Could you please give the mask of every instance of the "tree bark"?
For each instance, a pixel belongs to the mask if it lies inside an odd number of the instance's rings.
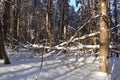
[[[62,25],[63,29],[63,37],[66,42],[66,0],[63,0],[63,15],[62,13],[63,16],[62,17],[63,21],[62,19],[63,23]]]
[[[119,0],[114,0],[114,9],[115,7],[114,12],[115,24],[116,27],[117,25],[117,1]]]
[[[10,24],[11,25],[10,21],[11,23],[10,18],[10,12],[11,6],[10,8],[11,4],[11,2],[10,4],[11,0],[5,0],[4,3],[5,6],[4,7],[3,22],[4,24],[3,30],[4,28],[4,38],[5,42],[8,42],[7,35],[10,31],[10,26],[11,28]]]
[[[50,19],[51,21],[50,17],[51,9],[51,0],[46,0],[46,11],[47,9],[46,14],[46,30],[48,34],[49,44],[50,47],[52,44],[52,38],[53,40],[52,36],[50,28],[51,28],[51,24]]]
[[[114,9],[115,7],[114,12],[115,24],[116,27],[118,23],[117,18],[117,13],[118,15],[117,10],[117,4],[118,0],[114,0]],[[113,35],[113,42],[115,40],[117,43],[117,35]],[[117,32],[117,27],[115,30],[116,34]]]
[[[5,65],[6,64],[10,64],[10,62],[6,53],[4,46],[3,34],[2,29],[2,25],[0,21],[0,54],[1,58],[5,59],[4,60]]]
[[[13,44],[14,45],[13,48],[15,48],[17,51],[18,49],[19,43],[18,45],[19,41],[19,36],[20,22],[20,10],[21,4],[21,0],[17,0],[17,4],[16,8],[14,12],[15,12],[14,17],[15,17],[14,24],[14,38],[18,41],[14,41]],[[17,46],[18,47],[16,47],[16,46]]]
[[[93,0],[91,1],[92,5],[92,16],[95,16],[96,15],[95,8],[95,0]],[[98,31],[96,29],[96,21],[94,19],[93,24],[93,32],[94,32]],[[95,35],[93,39],[94,45],[96,45],[97,44],[97,40]],[[96,53],[97,51],[97,49],[93,49],[95,50]]]
[[[109,27],[107,22],[104,20],[107,20],[106,16],[107,16],[107,5],[106,0],[100,0],[100,5],[101,11],[100,11],[102,15],[100,18],[100,56],[99,61],[100,65],[99,68],[101,72],[104,72],[109,73],[109,68],[108,55],[109,51],[108,50],[109,40],[108,42],[109,38],[109,34],[108,27]],[[105,17],[106,19],[104,19]]]

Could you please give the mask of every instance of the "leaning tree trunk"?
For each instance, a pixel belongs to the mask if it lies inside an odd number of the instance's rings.
[[[105,19],[107,15],[107,4],[106,0],[100,0],[100,5],[101,11],[100,11],[102,15],[100,18],[100,56],[99,61],[100,59],[100,63],[99,66],[100,64],[99,68],[101,72],[105,72],[108,73],[109,72],[109,68],[108,55],[109,51],[108,50],[108,43],[109,45],[108,41],[109,37],[108,24],[106,21],[108,19]]]
[[[2,25],[0,21],[0,55],[4,60],[5,65],[6,64],[10,64],[10,62],[7,56],[4,46],[3,34],[1,33],[3,33],[2,30]]]

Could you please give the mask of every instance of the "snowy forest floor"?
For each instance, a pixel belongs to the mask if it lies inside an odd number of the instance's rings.
[[[115,57],[110,58],[110,72],[109,79],[108,78],[105,73],[103,73],[99,72],[98,68],[99,66],[99,62],[97,57],[97,59],[95,58],[96,57],[90,56],[85,59],[83,58],[85,57],[81,57],[76,64],[80,66],[77,66],[77,68],[70,65],[74,63],[74,62],[67,64],[66,64],[62,62],[63,58],[61,60],[57,58],[55,54],[45,54],[44,56],[44,60],[41,72],[39,78],[39,80],[114,80],[120,80],[120,59],[118,58],[113,58]],[[0,80],[35,80],[38,73],[40,69],[41,61],[42,58],[41,58],[40,54],[32,54],[34,53],[30,51],[26,51],[24,52],[23,50],[18,53],[16,52],[11,51],[13,50],[8,49],[7,52],[9,56],[11,62],[12,63],[8,65],[4,64],[3,65],[3,60],[0,60]]]

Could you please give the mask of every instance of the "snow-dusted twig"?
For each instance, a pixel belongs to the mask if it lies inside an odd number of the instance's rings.
[[[74,50],[87,48],[90,49],[98,48],[101,46],[97,45],[86,45],[80,44],[80,45],[76,47],[74,46],[68,47],[64,47],[64,46],[69,44],[70,42],[74,42],[78,40],[81,40],[82,38],[82,40],[87,38],[90,37],[94,36],[99,34],[101,32],[97,31],[99,32],[96,32],[89,34],[79,37],[75,38],[75,34],[73,38],[72,36],[71,39],[65,42],[63,42],[57,45],[52,47],[48,46],[41,46],[43,45],[39,46],[34,46],[33,44],[33,47],[38,48],[43,48],[43,47],[48,49],[52,49],[65,50]],[[116,48],[120,47],[120,45],[109,45],[109,48]],[[119,27],[120,25],[117,25],[117,26],[108,30],[109,31],[113,30],[115,28]],[[81,30],[80,28],[77,32],[80,30]]]
[[[120,27],[120,24],[118,24],[118,25],[110,29],[110,30],[114,30],[116,28]]]
[[[66,42],[64,42],[56,46],[57,48],[57,46],[61,46],[71,43],[69,42],[73,42],[77,40],[86,39],[86,38],[94,36],[100,33],[99,31],[94,33],[88,34],[78,38],[75,38],[75,37],[80,30],[92,20],[99,17],[101,14],[99,14],[97,15],[92,17],[85,23],[80,27],[70,39],[71,40],[69,40]],[[119,27],[120,25],[119,23],[117,26],[110,29],[107,31],[110,31],[114,29]]]
[[[88,34],[81,37],[76,38],[71,41],[72,42],[76,41],[77,40],[81,40],[82,38],[82,40],[87,38],[90,37],[94,36],[100,33],[101,32],[97,32],[89,34]]]
[[[70,41],[75,38],[75,37],[80,30],[86,25],[90,22],[92,21],[90,20],[92,20],[99,17],[101,15],[99,14],[95,16],[93,16],[85,23],[81,26],[80,27],[70,39]]]
[[[86,45],[74,46],[68,47],[64,47],[56,46],[58,47],[54,46],[53,47],[47,46],[41,46],[43,45],[39,46],[34,46],[34,45],[31,47],[29,48],[32,49],[36,48],[34,49],[39,48],[37,49],[44,48],[54,50],[71,50],[84,49],[91,49],[100,48],[100,45]],[[120,45],[109,45],[109,48],[120,48]]]
[[[119,53],[120,55],[120,50],[110,50],[116,53]]]
[[[28,49],[29,48],[20,42],[18,42],[18,40],[14,38],[7,34],[8,37],[12,40],[19,43],[19,45],[23,47],[24,48]],[[14,46],[16,46],[15,44]]]

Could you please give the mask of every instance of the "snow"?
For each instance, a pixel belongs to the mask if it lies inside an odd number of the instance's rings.
[[[110,66],[111,70],[110,73],[111,71],[111,80],[120,80],[120,59],[118,58],[111,58],[110,62],[111,62]]]
[[[83,57],[80,58],[77,63],[74,62],[74,58],[69,59],[69,62],[65,61],[66,62],[62,62],[64,56],[59,56],[58,58],[56,54],[46,54],[42,57],[44,57],[44,60],[41,72],[40,71],[39,79],[37,80],[108,80],[108,77],[106,73],[99,72],[98,68],[99,66],[98,58],[96,58],[92,56],[88,56],[87,58]],[[8,65],[4,64],[3,65],[3,60],[0,60],[0,80],[35,80],[39,72],[41,63],[41,59],[40,53],[33,53],[33,52],[28,50],[24,51],[23,50],[18,53],[16,52],[10,51],[12,50],[7,50],[8,52],[9,57],[11,62],[12,63]],[[118,58],[111,58],[110,61],[110,66],[111,72],[110,70],[111,75],[109,75],[110,80],[120,80],[120,75],[119,77],[120,71],[120,59]],[[75,66],[78,65],[80,66]],[[64,60],[66,60],[65,58]]]

